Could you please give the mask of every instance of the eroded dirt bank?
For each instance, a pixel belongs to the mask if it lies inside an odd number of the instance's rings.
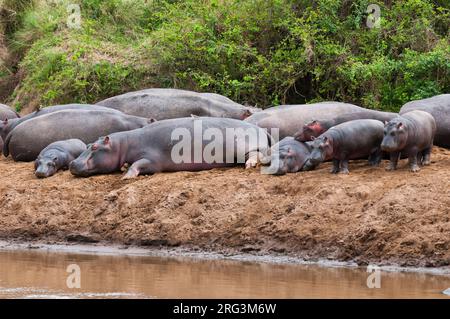
[[[248,171],[238,168],[197,172],[166,173],[142,177],[132,181],[123,181],[120,174],[82,179],[72,177],[68,171],[45,180],[38,180],[33,176],[33,163],[15,163],[11,160],[2,158],[0,162],[2,181],[0,185],[0,238],[7,240],[21,240],[53,243],[60,242],[95,242],[149,246],[179,246],[230,253],[236,252],[271,253],[291,255],[307,259],[328,258],[343,261],[355,261],[361,264],[372,262],[405,266],[450,266],[450,150],[435,148],[432,166],[424,168],[419,174],[409,173],[403,160],[397,172],[384,172],[385,163],[379,168],[368,168],[365,162],[354,162],[350,165],[351,175],[329,175],[330,164],[323,165],[319,170],[277,177],[262,175],[257,169]]]

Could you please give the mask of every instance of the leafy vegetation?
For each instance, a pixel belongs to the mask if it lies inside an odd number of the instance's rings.
[[[220,93],[240,102],[264,107],[284,103],[300,103],[327,100],[347,101],[372,108],[396,110],[407,101],[450,92],[450,45],[449,41],[450,9],[446,1],[413,0],[391,1],[301,0],[93,0],[0,0],[0,11],[2,30],[12,54],[19,57],[15,69],[21,78],[18,86],[9,95],[9,101],[18,107],[75,102],[92,102],[127,91],[150,87],[173,87]],[[380,28],[370,28],[366,26],[368,4],[378,4],[381,9]],[[72,28],[70,23],[73,12],[68,11],[68,4],[79,3],[81,11],[80,28]],[[11,75],[0,71],[0,80]]]

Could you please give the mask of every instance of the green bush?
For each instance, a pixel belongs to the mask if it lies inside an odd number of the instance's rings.
[[[450,64],[449,39],[450,11],[446,2],[422,0],[383,1],[299,0],[171,0],[89,0],[53,1],[35,0],[33,5],[23,6],[12,37],[11,46],[15,53],[22,57],[18,69],[25,75],[10,99],[20,106],[76,102],[93,102],[106,97],[132,90],[150,87],[175,87],[223,94],[239,102],[265,107],[282,103],[300,103],[327,100],[346,101],[377,109],[396,110],[409,100],[427,97],[450,91]],[[67,3],[80,3],[82,18],[81,29],[67,28]],[[381,9],[381,28],[366,27],[367,5],[377,3]]]

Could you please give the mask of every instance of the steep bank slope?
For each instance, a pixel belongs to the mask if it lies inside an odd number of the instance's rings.
[[[207,171],[197,173],[189,172],[171,173],[140,177],[133,181],[122,181],[120,174],[84,179],[74,178],[67,171],[47,180],[39,180],[34,177],[31,163],[15,163],[4,158],[0,160],[2,182],[0,186],[0,238],[11,240],[62,242],[71,241],[134,244],[146,246],[174,245],[226,252],[279,253],[303,257],[307,259],[326,258],[341,260],[354,260],[362,264],[370,262],[395,263],[406,266],[441,266],[450,265],[450,150],[435,148],[433,155],[433,164],[417,174],[412,174],[405,168],[406,162],[402,162],[398,171],[392,173],[384,171],[385,162],[381,168],[369,168],[365,162],[352,162],[349,176],[328,174],[330,164],[326,164],[316,171],[277,177],[261,175],[257,169],[246,171],[240,168]]]

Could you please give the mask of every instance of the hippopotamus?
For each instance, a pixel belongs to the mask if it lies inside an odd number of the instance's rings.
[[[411,111],[415,110],[419,110],[424,111],[430,113],[434,117],[436,124],[436,133],[434,139],[434,144],[441,147],[450,148],[450,94],[442,94],[430,98],[408,102],[402,107],[400,111],[400,115],[403,115]]]
[[[58,170],[63,169],[68,169],[69,163],[79,156],[82,152],[86,150],[86,144],[78,139],[68,139],[70,140],[59,141],[52,143],[42,150],[35,161],[35,173],[36,177],[41,178],[46,178],[51,176],[55,174]]]
[[[255,112],[255,108],[246,107],[235,102],[223,96],[212,93],[199,93],[190,91],[175,89],[161,89],[156,88],[132,92],[106,99],[97,103],[99,105],[115,109],[131,115],[150,118],[154,118],[158,120],[187,117],[194,115],[201,117],[222,117],[238,119],[243,119],[251,115]]]
[[[410,169],[413,172],[419,172],[418,162],[423,165],[429,165],[431,152],[436,129],[436,123],[432,115],[421,110],[416,110],[404,114],[386,123],[384,130],[384,137],[381,144],[381,149],[385,152],[390,153],[390,163],[386,170],[396,170],[400,152],[408,156]]]
[[[349,174],[348,161],[354,159],[369,158],[369,164],[375,166],[380,164],[382,156],[380,146],[383,136],[384,126],[381,121],[369,119],[361,119],[342,123],[333,127],[313,140],[311,144],[311,154],[306,165],[309,167],[315,167],[324,161],[333,160],[333,166],[331,173],[340,173]]]
[[[100,136],[115,132],[131,130],[143,127],[152,122],[152,120],[114,112],[108,112],[97,110],[63,110],[36,117],[23,122],[14,128],[8,135],[5,140],[3,151],[4,156],[7,157],[10,153],[15,161],[34,161],[43,149],[50,144],[57,141],[75,138],[82,140],[86,144],[94,141]]]
[[[263,157],[261,160],[262,164],[266,164],[270,161],[270,166],[263,166],[261,172],[264,174],[281,175],[298,172],[302,170],[310,155],[311,148],[309,144],[310,142],[305,143],[297,141],[292,137],[286,137],[270,148],[270,157]]]
[[[61,105],[49,106],[28,114],[24,116],[19,118],[7,119],[0,121],[0,135],[2,139],[6,139],[6,136],[18,125],[23,122],[36,117],[59,111],[66,110],[99,110],[109,112],[115,112],[120,113],[122,112],[112,109],[101,106],[85,104],[67,104],[65,105]]]
[[[19,114],[11,109],[9,106],[2,104],[0,104],[0,122],[5,121],[11,120],[15,119],[20,118]],[[3,138],[0,134],[0,154],[3,147]]]
[[[389,121],[399,115],[397,113],[377,111],[375,110],[365,110],[365,111],[340,115],[332,119],[326,120],[314,120],[304,125],[299,131],[295,133],[293,137],[297,140],[302,142],[311,141],[313,137],[318,137],[332,127],[342,123],[354,120],[361,119],[372,119],[382,121],[382,122]]]
[[[126,179],[135,177],[141,174],[150,174],[169,171],[195,171],[232,166],[245,163],[247,168],[256,163],[255,158],[266,155],[272,139],[265,130],[251,124],[236,119],[205,117],[186,118],[162,120],[143,128],[130,131],[111,134],[100,138],[92,144],[88,145],[88,149],[70,164],[69,168],[72,174],[76,176],[86,177],[96,174],[103,174],[115,172],[127,165],[131,165],[124,177]]]
[[[316,119],[329,120],[333,119],[338,116],[343,114],[361,112],[365,110],[364,108],[351,104],[338,102],[324,102],[319,103],[300,105],[290,105],[274,107],[256,113],[244,120],[248,122],[267,129],[279,129],[279,138],[281,139],[287,136],[292,136],[304,125]]]

